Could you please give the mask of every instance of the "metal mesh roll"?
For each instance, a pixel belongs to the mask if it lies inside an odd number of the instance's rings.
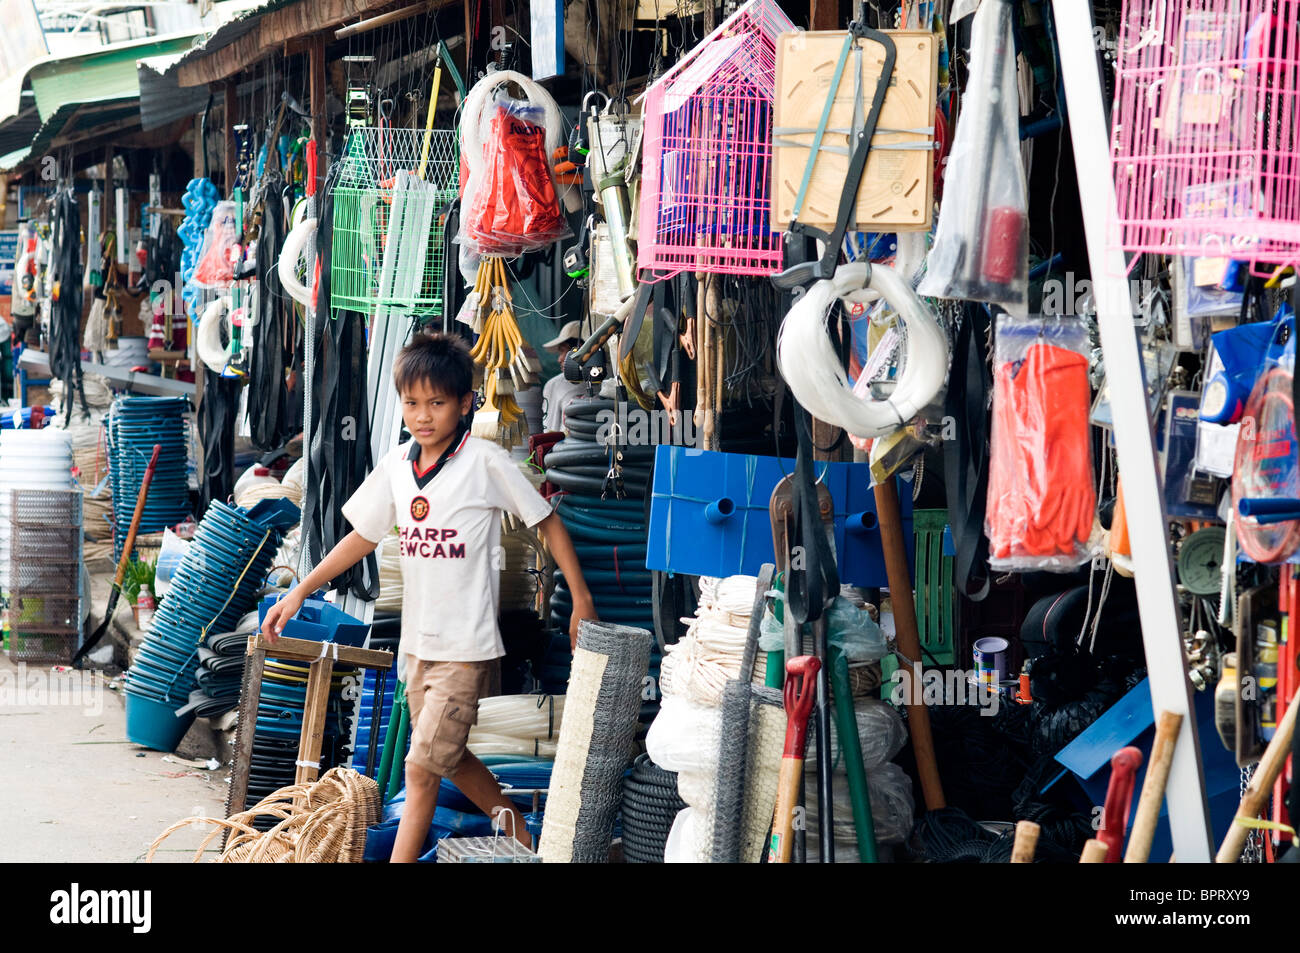
[[[614,818],[619,805],[623,772],[631,758],[643,688],[654,638],[646,629],[583,620],[580,625],[566,700],[566,709],[555,760],[539,851],[544,862],[608,862]]]
[[[724,685],[719,743],[717,782],[714,801],[712,861],[716,863],[734,863],[739,862],[751,699],[750,684],[739,680],[730,680]]]
[[[744,863],[759,863],[765,848],[774,814],[787,721],[780,690],[773,688],[752,686],[744,790],[744,806],[739,860]]]

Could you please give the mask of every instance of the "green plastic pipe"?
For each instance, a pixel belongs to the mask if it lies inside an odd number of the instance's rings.
[[[404,747],[405,732],[409,718],[405,697],[405,683],[398,680],[394,692],[393,704],[385,737],[380,765],[377,772],[376,779],[384,793],[385,804],[396,792],[391,783],[391,774],[399,747]]]
[[[832,644],[828,648],[833,700],[838,735],[845,764],[855,825],[859,857],[861,863],[877,863],[876,841],[867,780],[850,687],[847,661],[841,649]]]

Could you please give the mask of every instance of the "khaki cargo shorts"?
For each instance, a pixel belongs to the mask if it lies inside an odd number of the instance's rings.
[[[476,723],[480,698],[499,693],[500,677],[500,660],[465,662],[420,660],[408,655],[406,674],[406,696],[411,714],[412,731],[410,749],[405,761],[439,777],[452,777],[465,753],[470,728]]]

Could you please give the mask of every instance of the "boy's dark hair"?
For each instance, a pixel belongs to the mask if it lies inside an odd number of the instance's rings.
[[[425,382],[436,393],[448,394],[458,400],[473,389],[473,363],[466,345],[459,337],[439,332],[420,332],[398,353],[393,366],[395,385],[399,394],[409,392],[417,382]]]

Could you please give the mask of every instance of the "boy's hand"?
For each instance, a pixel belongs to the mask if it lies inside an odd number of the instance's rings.
[[[299,611],[303,604],[303,598],[293,590],[278,601],[268,610],[263,622],[261,632],[271,644],[275,644],[286,623]]]
[[[584,619],[592,621],[599,621],[592,599],[588,597],[583,599],[575,599],[570,623],[569,632],[572,651],[576,649],[580,621]]]

